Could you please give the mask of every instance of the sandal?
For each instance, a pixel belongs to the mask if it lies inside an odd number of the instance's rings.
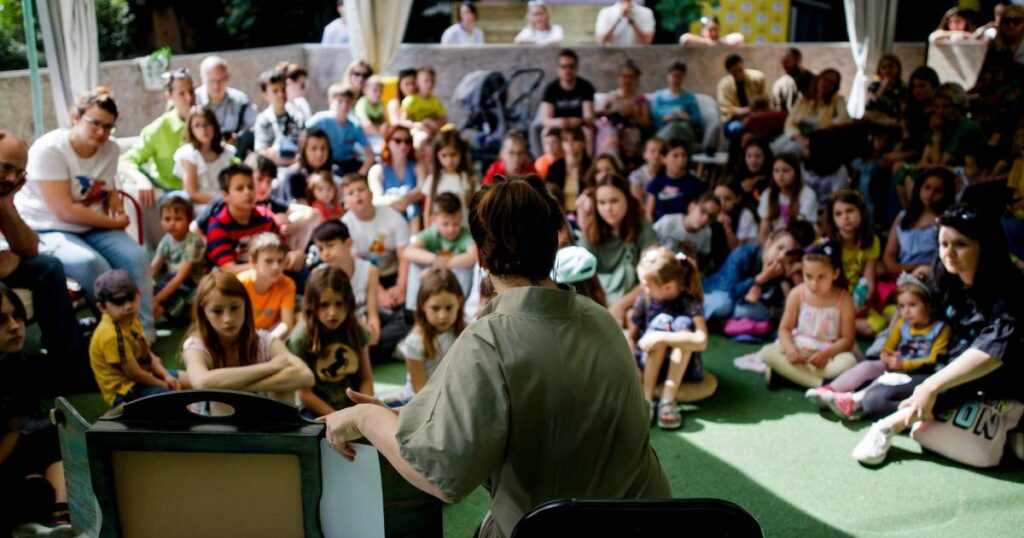
[[[659,428],[666,430],[673,430],[682,427],[682,416],[679,411],[677,403],[673,402],[661,402],[658,407],[658,419],[657,423]]]

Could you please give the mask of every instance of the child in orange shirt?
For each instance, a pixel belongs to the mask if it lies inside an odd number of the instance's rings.
[[[296,285],[292,279],[284,274],[284,266],[287,249],[277,234],[267,232],[258,234],[251,242],[249,248],[251,262],[253,267],[238,274],[238,278],[247,291],[253,306],[253,315],[256,328],[270,331],[273,337],[285,340],[295,324],[295,307]]]

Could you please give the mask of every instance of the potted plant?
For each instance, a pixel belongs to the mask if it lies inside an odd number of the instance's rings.
[[[145,88],[151,90],[159,90],[163,88],[163,82],[162,75],[169,70],[172,53],[170,46],[163,46],[147,56],[136,59],[140,67]]]

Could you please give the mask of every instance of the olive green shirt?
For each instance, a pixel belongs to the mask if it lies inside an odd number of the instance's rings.
[[[453,344],[435,374],[402,411],[396,436],[403,459],[453,500],[461,499],[483,483],[489,491],[491,516],[480,533],[484,537],[509,535],[517,521],[536,505],[557,498],[671,498],[670,486],[649,440],[649,408],[644,399],[630,348],[612,316],[596,303],[569,290],[522,286],[499,294]]]

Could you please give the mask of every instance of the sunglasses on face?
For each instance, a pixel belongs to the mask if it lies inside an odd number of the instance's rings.
[[[104,302],[118,307],[123,305],[134,300],[135,296],[132,294],[125,294],[114,297],[111,297],[105,300]]]
[[[350,74],[354,77],[363,78],[367,78],[369,75],[369,73],[365,71],[355,71]]]
[[[1024,21],[1024,17],[1009,17],[1003,16],[1000,20],[1000,24],[1005,25],[1015,25],[1013,26],[1019,25]]]
[[[412,144],[412,140],[410,138],[406,138],[402,137],[404,138],[392,138],[391,141],[392,143],[410,145]]]

